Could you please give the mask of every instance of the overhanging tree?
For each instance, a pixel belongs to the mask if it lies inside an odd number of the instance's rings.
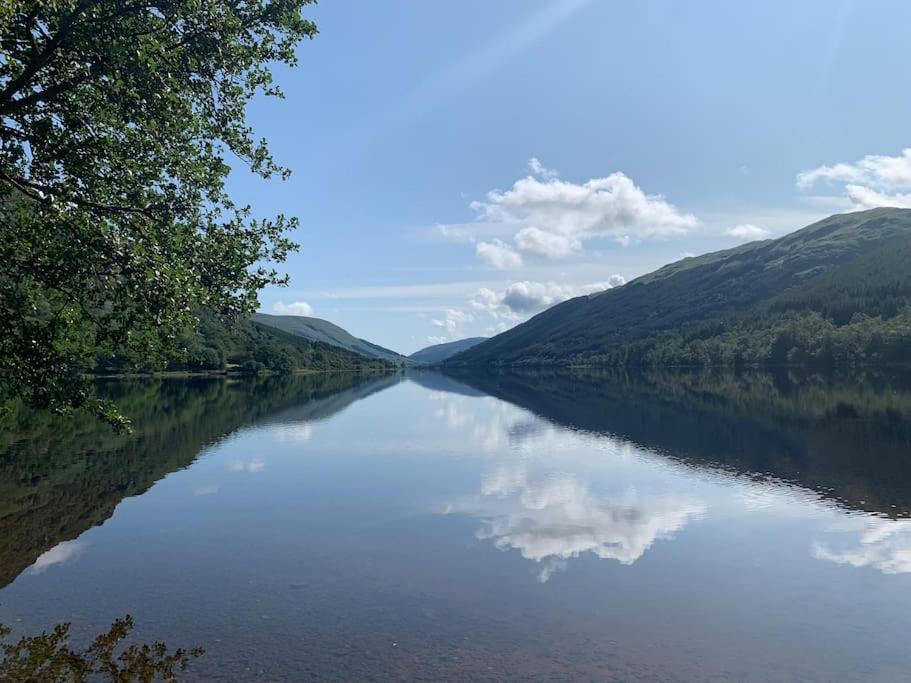
[[[0,384],[5,395],[59,410],[85,406],[116,421],[118,414],[93,400],[79,374],[101,354],[128,354],[153,367],[174,351],[175,340],[194,323],[193,311],[204,307],[226,317],[238,317],[256,308],[259,288],[286,280],[274,268],[296,246],[285,236],[297,223],[284,215],[255,221],[249,207],[234,204],[224,188],[230,161],[239,160],[260,177],[287,176],[245,121],[246,104],[258,93],[281,97],[270,70],[273,64],[296,65],[296,44],[316,34],[316,27],[301,12],[312,0],[0,0]]]

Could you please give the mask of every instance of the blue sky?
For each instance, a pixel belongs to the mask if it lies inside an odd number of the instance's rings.
[[[267,136],[277,159],[294,170],[290,180],[264,183],[238,171],[230,179],[231,192],[263,215],[279,212],[300,216],[300,251],[286,263],[292,285],[262,292],[263,312],[306,312],[336,322],[357,335],[407,354],[438,340],[494,334],[567,297],[621,283],[678,258],[791,231],[832,213],[878,205],[911,206],[911,148],[910,3],[873,0],[757,3],[581,0],[467,0],[448,2],[326,0],[308,11],[321,35],[299,47],[300,66],[276,73],[287,99],[255,101],[249,115],[258,135]]]

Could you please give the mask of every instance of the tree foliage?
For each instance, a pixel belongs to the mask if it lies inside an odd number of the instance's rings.
[[[258,289],[286,280],[275,268],[295,246],[285,234],[297,224],[293,218],[255,219],[249,207],[234,203],[224,187],[232,159],[261,177],[287,176],[245,121],[246,104],[257,94],[281,96],[270,71],[273,64],[296,65],[295,45],[316,33],[315,25],[301,16],[307,0],[0,0],[0,325],[0,372],[5,393],[60,410],[86,404],[103,413],[79,378],[79,371],[100,354],[121,353],[161,365],[196,321],[194,311],[206,309],[230,320],[256,309]]]
[[[149,683],[154,680],[177,681],[176,671],[185,671],[191,658],[202,656],[204,650],[197,648],[187,651],[180,649],[170,652],[164,643],[144,644],[132,644],[120,649],[120,645],[133,629],[134,624],[132,617],[129,615],[113,623],[107,632],[100,634],[85,650],[73,650],[68,645],[70,623],[57,625],[50,633],[45,632],[37,636],[26,636],[13,643],[0,644],[0,679],[14,683],[48,682],[79,683],[100,679],[116,683]],[[0,626],[0,640],[11,634],[8,628]]]

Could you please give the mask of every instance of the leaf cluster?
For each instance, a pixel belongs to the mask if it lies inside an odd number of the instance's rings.
[[[298,223],[291,217],[258,218],[228,195],[225,183],[233,162],[264,178],[288,176],[246,122],[246,106],[255,95],[282,96],[271,75],[274,64],[296,65],[296,44],[317,34],[315,25],[301,15],[307,0],[5,0],[0,6],[0,320],[5,332],[0,341],[0,379],[6,394],[64,411],[83,404],[114,420],[117,414],[94,402],[77,376],[86,363],[99,354],[130,353],[162,366],[178,339],[197,324],[194,311],[204,308],[231,320],[255,310],[260,288],[287,280],[275,267],[297,246],[286,236]]]
[[[115,683],[149,683],[154,680],[177,681],[177,672],[186,670],[191,658],[200,657],[204,652],[201,648],[169,650],[164,643],[120,645],[134,629],[134,622],[130,614],[112,623],[107,632],[98,635],[88,647],[82,650],[72,649],[67,644],[70,633],[70,623],[59,624],[50,631],[36,636],[25,636],[13,643],[0,643],[0,652],[3,656],[0,662],[0,680],[16,683],[81,683],[100,678]],[[0,625],[0,641],[10,635],[11,630]]]

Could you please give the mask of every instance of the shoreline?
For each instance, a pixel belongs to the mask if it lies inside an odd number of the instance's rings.
[[[180,370],[172,370],[141,373],[137,372],[125,373],[83,374],[85,378],[92,380],[107,379],[171,379],[194,378],[236,378],[274,376],[300,376],[326,374],[385,374],[397,371],[401,368],[378,369],[332,369],[318,370],[301,368],[291,372],[280,372],[272,371],[250,372],[239,370],[208,370],[202,371]]]

